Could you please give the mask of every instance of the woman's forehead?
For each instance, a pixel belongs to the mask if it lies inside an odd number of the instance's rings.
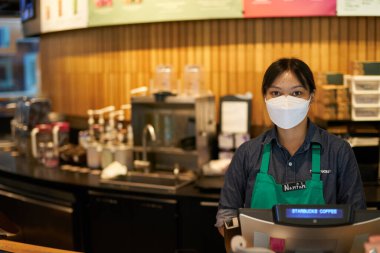
[[[288,71],[287,71],[278,76],[271,85],[272,86],[277,86],[290,85],[299,86],[299,85],[303,86],[302,84],[292,72]]]

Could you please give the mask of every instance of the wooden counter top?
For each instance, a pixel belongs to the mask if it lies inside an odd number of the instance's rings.
[[[0,240],[0,250],[13,253],[75,253],[74,251],[70,251],[51,248],[28,244],[16,242],[5,240]]]

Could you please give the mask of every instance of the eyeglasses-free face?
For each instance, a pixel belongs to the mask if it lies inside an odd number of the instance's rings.
[[[283,95],[288,96],[288,95],[307,100],[311,97],[311,92],[301,84],[301,83],[292,72],[284,72],[284,73],[277,77],[272,84],[267,90],[266,94],[265,95],[266,100],[270,100],[269,99],[278,97]]]

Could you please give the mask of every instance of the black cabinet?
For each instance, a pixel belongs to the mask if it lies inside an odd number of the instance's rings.
[[[95,192],[90,192],[88,211],[89,211],[88,244],[91,248],[87,250],[92,253],[109,252],[138,252],[142,253],[146,252],[165,253],[175,252],[177,247],[178,235],[177,208],[177,201],[173,199],[130,195],[118,195]]]
[[[0,211],[16,225],[21,229],[18,234],[10,239],[26,243],[63,249],[72,250],[80,250],[80,246],[76,243],[74,235],[74,212],[73,203],[70,197],[61,197],[68,194],[47,189],[42,189],[40,193],[33,191],[37,188],[32,186],[27,186],[28,191],[18,187],[11,187],[0,184]]]
[[[180,227],[181,233],[180,252],[208,253],[211,252],[225,252],[224,240],[214,225],[216,221],[216,215],[218,207],[218,203],[216,200],[198,199],[186,198],[180,201],[181,225]]]

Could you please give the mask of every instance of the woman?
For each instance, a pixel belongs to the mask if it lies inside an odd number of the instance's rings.
[[[355,209],[364,209],[366,205],[361,179],[356,159],[350,145],[345,141],[318,127],[309,120],[307,116],[310,105],[314,98],[316,89],[312,71],[302,60],[283,58],[271,64],[264,74],[262,90],[268,113],[275,127],[252,140],[245,143],[238,148],[226,173],[225,180],[220,199],[216,226],[223,235],[223,222],[237,216],[237,208],[245,207],[269,209],[277,203],[300,204],[352,204]]]

